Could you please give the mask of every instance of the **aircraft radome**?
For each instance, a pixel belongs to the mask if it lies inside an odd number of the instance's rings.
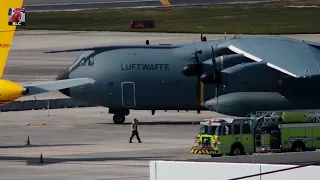
[[[8,55],[12,41],[16,28],[16,26],[8,26],[8,9],[13,8],[21,8],[24,0],[14,0],[10,1],[4,0],[0,4],[1,11],[0,20],[0,104],[6,104],[11,102],[23,96],[33,95],[67,88],[81,85],[86,84],[90,84],[94,83],[94,79],[90,78],[80,78],[57,81],[37,82],[18,83],[8,80],[2,78]],[[9,14],[14,12],[10,11]]]
[[[235,116],[244,116],[253,111],[263,111],[318,108],[320,99],[318,95],[320,91],[319,78],[320,43],[309,42],[280,37],[264,36],[245,36],[228,39],[214,40],[174,45],[152,45],[108,46],[52,51],[47,53],[85,51],[74,63],[58,76],[57,80],[73,78],[90,77],[97,82],[93,85],[87,85],[60,90],[62,93],[75,99],[107,107],[109,108],[109,113],[114,114],[114,123],[123,123],[130,110],[157,110],[212,110],[223,114]]]

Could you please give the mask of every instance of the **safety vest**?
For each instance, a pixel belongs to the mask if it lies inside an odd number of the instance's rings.
[[[131,125],[131,130],[134,131],[132,130],[137,130],[137,123],[133,122]]]

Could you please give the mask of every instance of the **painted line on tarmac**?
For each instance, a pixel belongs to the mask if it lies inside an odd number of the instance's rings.
[[[126,3],[130,3],[147,2],[158,2],[154,0],[133,0],[131,1],[120,1],[104,2],[90,2],[86,3],[88,2],[82,3],[67,3],[51,4],[40,4],[28,5],[24,5],[24,7],[32,7],[49,6],[55,6],[72,5],[83,5],[100,4],[109,4]]]
[[[26,126],[33,126],[37,127],[46,125],[48,123],[30,123]]]

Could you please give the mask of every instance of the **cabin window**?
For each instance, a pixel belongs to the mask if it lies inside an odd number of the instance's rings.
[[[228,135],[232,134],[231,131],[231,125],[225,125],[223,129],[223,135]]]
[[[251,132],[250,125],[248,124],[243,124],[242,127],[242,134],[251,134]]]
[[[241,128],[240,124],[234,124],[233,127],[233,134],[236,134],[234,135],[239,134],[240,134],[240,126]]]

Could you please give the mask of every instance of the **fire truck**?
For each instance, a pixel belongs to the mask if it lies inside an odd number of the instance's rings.
[[[195,138],[196,145],[191,148],[191,153],[198,154],[215,156],[228,155],[242,155],[260,152],[274,152],[303,151],[320,149],[320,123],[318,113],[302,112],[293,112],[277,112],[251,115],[251,117],[229,118],[219,118],[207,120],[200,124],[199,132]]]

